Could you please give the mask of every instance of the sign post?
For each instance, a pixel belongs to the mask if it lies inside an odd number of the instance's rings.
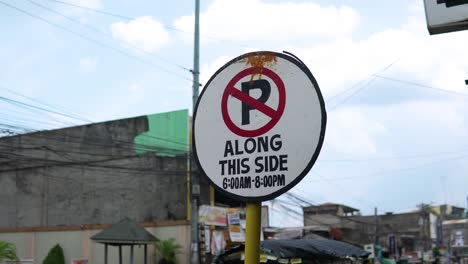
[[[195,108],[193,122],[193,147],[198,167],[216,189],[233,199],[247,202],[247,210],[245,263],[259,263],[259,248],[261,213],[261,202],[273,199],[292,188],[306,176],[318,157],[324,140],[326,124],[326,114],[324,101],[317,83],[309,69],[296,57],[281,53],[261,51],[242,55],[230,61],[216,72],[207,83],[202,92]]]
[[[245,252],[245,264],[254,264],[259,263],[260,252],[259,251],[260,246],[261,212],[261,202],[256,202],[252,203],[247,203],[246,210],[246,229]]]

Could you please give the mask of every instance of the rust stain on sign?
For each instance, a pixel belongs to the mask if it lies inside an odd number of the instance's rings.
[[[263,68],[268,67],[272,67],[277,61],[277,57],[273,54],[275,53],[265,53],[267,54],[259,55],[254,55],[246,57],[244,60],[246,64],[252,66],[253,70],[250,81],[254,81],[253,80],[257,74],[258,75],[260,80],[261,79]]]

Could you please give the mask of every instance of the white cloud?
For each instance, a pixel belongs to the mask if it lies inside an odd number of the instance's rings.
[[[126,44],[137,47],[147,52],[154,52],[170,42],[170,37],[168,33],[164,28],[163,24],[150,16],[142,16],[128,22],[119,22],[113,23],[110,27],[113,37],[118,40]]]
[[[328,114],[327,134],[325,138],[324,150],[333,153],[334,157],[365,158],[399,155],[403,153],[432,153],[440,151],[446,151],[460,147],[457,141],[461,142],[468,133],[468,128],[465,123],[465,114],[468,110],[463,101],[456,98],[452,100],[434,101],[424,100],[393,104],[364,106],[357,105],[340,108]],[[447,138],[458,139],[452,144],[447,144]]]
[[[360,208],[371,208],[376,202],[386,210],[401,210],[420,202],[441,202],[440,194],[436,189],[440,175],[447,176],[448,202],[464,201],[463,192],[468,179],[459,172],[465,170],[467,160],[441,162],[426,167],[422,165],[451,158],[447,155],[431,156],[421,159],[398,159],[375,162],[375,158],[463,151],[463,142],[467,142],[468,129],[465,117],[468,111],[463,97],[455,95],[451,97],[441,92],[439,99],[406,93],[405,89],[435,95],[439,93],[424,88],[380,80],[365,89],[386,89],[377,96],[394,95],[400,99],[384,104],[368,104],[372,98],[367,97],[365,102],[360,103],[357,96],[351,106],[344,104],[328,115],[327,133],[321,156],[313,170],[326,178],[351,178],[343,181],[316,181],[318,177],[312,173],[298,185],[299,190],[310,191],[312,199],[324,201],[350,203]],[[333,21],[321,24],[321,29],[329,33],[297,30],[294,26],[301,18],[285,14],[291,20],[277,19],[269,24],[276,16],[275,11],[258,11],[258,16],[240,22],[236,14],[241,13],[244,18],[252,17],[251,9],[245,10],[245,5],[259,10],[273,10],[279,7],[286,13],[296,4],[274,3],[257,0],[249,2],[229,3],[222,0],[214,0],[201,15],[202,34],[217,36],[238,43],[248,43],[252,46],[263,47],[262,41],[268,41],[278,50],[286,50],[295,54],[308,65],[318,82],[327,102],[330,97],[353,86],[357,82],[393,63],[382,75],[433,86],[450,91],[468,93],[464,81],[468,75],[468,54],[465,47],[468,42],[468,31],[430,36],[427,30],[421,1],[409,2],[407,21],[398,27],[388,28],[366,35],[356,34],[360,15],[353,11],[354,15],[347,18],[352,26],[340,29],[336,28],[343,20],[335,16],[329,16]],[[225,63],[241,54],[232,50],[222,48],[217,56],[203,64],[201,71],[201,80],[205,84],[209,77]],[[192,32],[193,17],[187,16],[176,20],[176,27]],[[322,163],[320,159],[361,159],[370,161],[358,163]],[[287,24],[288,28],[277,26],[273,36],[269,27],[278,22]],[[414,191],[419,182],[426,182],[425,188]],[[217,22],[217,12],[224,18]],[[275,36],[281,36],[285,41],[278,41]],[[384,191],[392,189],[392,197]],[[400,100],[407,94],[415,96]],[[302,8],[306,9],[307,4],[299,4]],[[310,37],[320,37],[310,42]],[[389,92],[391,87],[395,88],[394,93]],[[341,10],[346,8],[337,7],[333,10]],[[385,102],[387,98],[377,98]],[[408,170],[398,170],[415,167]]]
[[[221,56],[212,61],[208,63],[206,63],[201,66],[200,77],[200,81],[203,85],[207,85],[206,84],[214,73],[225,64],[230,61],[234,57],[225,56]]]
[[[399,29],[389,29],[379,32],[361,40],[357,40],[349,38],[339,38],[331,42],[326,42],[308,47],[298,47],[292,46],[287,49],[300,57],[309,67],[316,78],[325,96],[330,96],[350,87],[359,81],[367,78],[371,75],[380,71],[392,63],[395,65],[381,75],[385,75],[433,86],[452,91],[465,92],[464,80],[468,69],[468,56],[462,43],[468,43],[468,35],[464,34],[447,35],[447,38],[433,38],[427,34],[419,34],[403,27]]]
[[[337,112],[330,113],[325,143],[320,157],[310,174],[295,188],[309,193],[311,199],[329,202],[340,202],[356,206],[368,213],[375,200],[383,210],[402,211],[410,204],[416,204],[422,201],[427,202],[443,203],[446,197],[449,203],[455,204],[465,200],[466,191],[458,186],[468,185],[468,178],[459,172],[466,170],[467,150],[463,143],[468,141],[468,129],[465,118],[468,108],[460,98],[445,101],[412,101],[400,104],[346,107]],[[339,160],[361,160],[364,162],[335,162]],[[425,183],[425,188],[414,189],[421,181]],[[393,198],[389,198],[386,191],[391,189]],[[439,187],[442,176],[444,186]]]
[[[424,11],[419,4],[414,3],[410,8],[410,15],[405,23],[397,28],[388,28],[361,38],[357,38],[351,35],[357,24],[340,34],[337,25],[341,25],[343,19],[332,15],[327,18],[333,21],[321,24],[320,29],[333,34],[333,39],[326,39],[308,42],[306,34],[296,30],[293,25],[298,22],[296,16],[286,16],[292,17],[291,21],[285,21],[289,28],[275,27],[275,32],[290,43],[295,43],[284,47],[276,41],[277,50],[286,50],[295,54],[308,65],[317,80],[325,99],[349,88],[360,81],[369,78],[371,74],[378,73],[392,63],[392,67],[380,74],[438,87],[449,91],[466,92],[464,82],[468,68],[468,54],[465,47],[468,42],[468,36],[465,31],[435,36],[430,36],[425,25]],[[256,43],[263,38],[269,39],[268,28],[250,26],[259,24],[256,19],[273,19],[275,12],[272,16],[261,13],[249,25],[258,35],[235,36],[241,32],[248,31],[242,23],[229,18],[213,25],[205,25],[207,34],[218,31],[234,41],[244,37],[249,39]],[[222,0],[216,0],[202,15],[206,23],[214,20],[216,11],[223,13],[225,8],[230,5]],[[266,10],[280,8],[287,13],[289,7],[296,12],[294,4],[275,4],[265,3],[255,0],[253,6],[266,6]],[[226,61],[240,54],[232,54],[232,56],[220,56],[210,62],[206,63],[206,68],[202,68],[202,76],[204,70],[215,71],[214,66],[219,65],[221,60]],[[344,7],[321,7],[311,4],[316,9],[348,10]],[[295,4],[306,10],[309,4]],[[186,17],[178,19],[177,24],[182,24]],[[310,35],[319,34],[310,29]],[[294,42],[293,35],[299,40]],[[249,17],[249,11],[243,15]],[[312,43],[307,46],[300,43]],[[356,22],[359,15],[355,13]]]
[[[333,148],[337,152],[351,156],[367,156],[377,153],[377,148],[376,138],[378,134],[385,133],[385,127],[380,123],[367,118],[361,111],[349,108],[345,108],[342,110],[338,110],[330,114],[325,142],[325,146]]]
[[[237,1],[225,0],[215,0],[208,6],[207,10],[201,13],[200,18],[201,27],[205,36],[215,36],[222,39],[240,41],[254,41],[258,40],[267,41],[281,41],[294,42],[297,38],[310,37],[333,37],[350,35],[356,28],[359,22],[359,16],[356,11],[349,7],[322,6],[318,4],[305,1],[297,3],[288,2],[276,3],[270,3],[260,0],[241,0]],[[177,19],[174,24],[178,28],[185,31],[192,32],[194,18],[193,14]]]
[[[96,70],[98,63],[98,59],[95,57],[83,57],[85,58],[81,58],[79,62],[79,67],[80,71],[85,72],[92,72]]]
[[[144,89],[139,85],[134,83],[132,84],[128,87],[128,91],[129,91],[133,93],[139,93],[143,91]]]

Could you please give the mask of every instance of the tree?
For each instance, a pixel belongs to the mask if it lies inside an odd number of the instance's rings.
[[[1,241],[0,239],[0,263],[4,260],[18,260],[18,258],[16,252],[16,246],[12,243],[7,242],[5,241]]]
[[[176,264],[177,262],[177,255],[181,253],[181,250],[182,246],[178,244],[174,238],[171,238],[167,240],[159,240],[155,242],[154,243],[155,251],[155,255],[159,257],[159,264]]]
[[[63,251],[62,247],[58,244],[51,249],[46,257],[43,262],[43,264],[65,264],[64,254]]]

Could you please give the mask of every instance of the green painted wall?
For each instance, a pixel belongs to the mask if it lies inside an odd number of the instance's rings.
[[[137,154],[143,154],[148,152],[152,152],[159,156],[174,156],[188,153],[189,147],[189,122],[188,109],[150,115],[147,116],[149,130],[140,134],[134,138],[134,149]]]

